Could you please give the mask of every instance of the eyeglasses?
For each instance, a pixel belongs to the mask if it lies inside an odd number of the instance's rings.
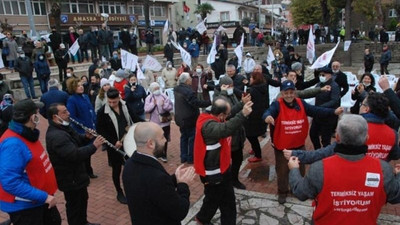
[[[324,77],[326,75],[323,73],[321,73],[318,75]]]
[[[368,107],[368,105],[364,103],[361,103],[360,106]]]

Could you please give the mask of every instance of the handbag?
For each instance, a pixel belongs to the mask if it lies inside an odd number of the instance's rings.
[[[160,113],[157,105],[156,104],[157,111],[159,115],[159,119],[161,123],[164,123],[172,121],[172,116],[170,112],[169,111],[162,113]]]

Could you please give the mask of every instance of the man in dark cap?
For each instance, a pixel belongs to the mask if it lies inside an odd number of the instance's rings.
[[[271,125],[271,140],[274,145],[274,149],[278,182],[278,201],[281,205],[286,202],[286,197],[289,191],[288,186],[288,175],[289,171],[287,165],[288,160],[284,157],[283,150],[286,149],[304,149],[305,142],[308,132],[308,120],[307,116],[315,117],[317,116],[323,118],[341,114],[344,110],[340,107],[335,110],[333,109],[313,106],[296,97],[295,92],[295,84],[290,80],[285,80],[281,86],[281,98],[271,104],[270,108],[264,113],[263,118],[265,122]],[[304,175],[304,166],[300,169]]]
[[[392,204],[400,202],[400,175],[393,176],[393,169],[387,162],[370,157],[366,155],[368,148],[365,144],[368,138],[367,132],[368,128],[367,121],[359,115],[350,114],[342,117],[338,124],[336,139],[338,143],[334,150],[336,154],[312,164],[307,174],[303,179],[299,172],[299,160],[295,157],[291,157],[288,164],[290,170],[289,177],[290,186],[293,193],[296,197],[303,201],[307,199],[315,199],[315,210],[312,219],[315,224],[331,224],[333,220],[338,224],[358,224],[362,221],[368,224],[376,224],[377,219],[381,210],[382,206],[388,202]],[[399,174],[400,168],[397,165],[394,173]]]
[[[0,209],[10,215],[11,222],[16,225],[29,224],[46,224],[61,225],[61,218],[56,206],[56,200],[54,195],[57,190],[57,184],[54,171],[46,152],[39,140],[39,130],[36,128],[39,123],[38,105],[34,103],[31,99],[26,99],[18,102],[14,105],[13,112],[13,116],[8,128],[1,138],[0,151]]]
[[[321,107],[335,109],[340,106],[340,88],[337,83],[333,80],[332,71],[329,67],[325,67],[320,69],[319,78],[320,82],[319,82],[316,87],[324,88],[327,84],[331,87],[330,91],[322,92],[316,95],[315,101],[315,105]],[[315,150],[321,148],[321,142],[323,147],[328,146],[331,142],[331,138],[334,133],[337,122],[337,117],[333,116],[325,118],[318,117],[314,118],[310,130],[310,138],[313,144]]]

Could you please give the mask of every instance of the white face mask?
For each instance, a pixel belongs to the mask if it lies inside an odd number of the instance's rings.
[[[340,71],[338,70],[333,70],[332,69],[333,73],[338,73]]]
[[[38,125],[40,121],[40,117],[36,114],[35,114],[32,122],[37,126]]]
[[[25,54],[20,54],[21,59],[22,58],[25,58]]]
[[[320,76],[319,79],[321,83],[325,83],[326,81],[326,77],[322,76]]]
[[[157,90],[153,92],[153,95],[157,95],[156,96],[161,94],[161,91],[159,90]]]
[[[172,68],[172,65],[168,65],[168,68]]]
[[[363,81],[363,85],[366,87],[370,86],[372,84],[368,83],[364,83]]]
[[[65,126],[69,126],[70,122],[68,122],[64,120],[57,115],[55,116],[61,121],[59,121],[61,125]]]
[[[72,74],[71,73],[67,73],[66,76],[68,77],[72,77]]]
[[[109,69],[112,67],[110,65],[106,67]]]
[[[197,74],[198,73],[201,73],[202,71],[202,69],[196,69]]]
[[[39,59],[42,60],[45,58],[42,56],[40,56]]]
[[[233,93],[233,88],[229,88],[228,90],[227,88],[227,93],[228,95],[232,95]]]
[[[117,82],[121,82],[122,80],[122,78],[118,77],[116,77],[115,80]]]

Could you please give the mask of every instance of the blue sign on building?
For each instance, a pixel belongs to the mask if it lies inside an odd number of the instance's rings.
[[[166,21],[167,20],[155,20],[155,24],[154,27],[163,27]],[[139,20],[138,23],[139,26],[146,26],[145,20]]]

